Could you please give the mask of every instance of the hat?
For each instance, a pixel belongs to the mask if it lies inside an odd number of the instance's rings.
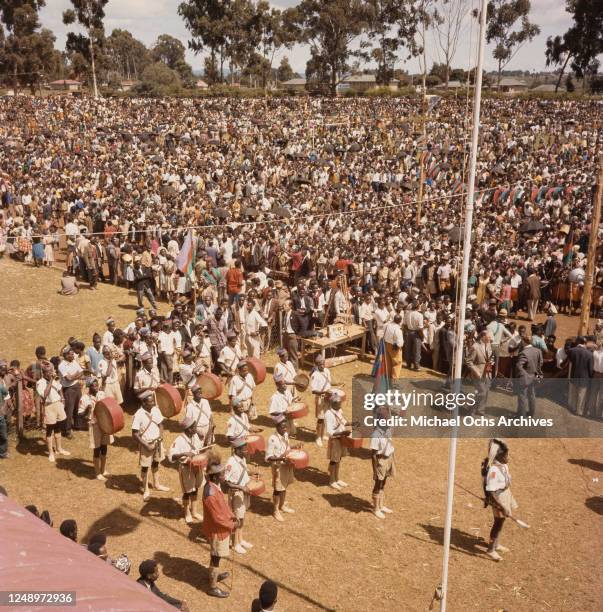
[[[284,422],[282,421],[286,421],[286,417],[284,413],[281,413],[277,414],[272,417],[275,424],[278,424]]]
[[[342,395],[340,391],[338,390],[333,390],[329,396],[329,400],[332,402],[341,403],[342,401]]]
[[[180,424],[183,430],[185,430],[195,424],[195,420],[191,417],[189,416],[187,417],[186,417],[180,421]]]
[[[277,383],[283,382],[285,380],[285,376],[281,373],[275,373],[273,376],[274,382]]]
[[[288,354],[287,350],[283,348],[279,348],[276,352],[278,356],[281,356],[288,355]]]
[[[139,399],[143,400],[153,395],[153,391],[149,390],[147,390],[142,392],[138,395]]]
[[[141,355],[141,360],[144,361],[152,360],[152,357],[151,353],[147,352],[145,352],[145,353]]]
[[[237,365],[237,368],[242,369],[242,368],[247,366],[248,364],[248,362],[244,359],[243,359],[239,361]]]
[[[246,445],[247,443],[246,437],[242,437],[232,440],[231,444],[233,448],[239,448]]]
[[[237,337],[237,335],[234,331],[230,331],[228,332],[227,332],[226,336],[229,340]]]
[[[139,315],[144,315],[145,313],[145,309],[141,307],[136,310],[136,314]]]
[[[232,401],[232,406],[238,406],[241,404],[241,400],[237,397],[234,397]]]
[[[503,316],[507,316],[508,314],[508,313],[507,309],[503,308],[502,307],[499,311],[499,315]]]
[[[195,393],[194,392],[202,390],[202,387],[200,385],[196,384],[194,384],[191,388],[191,392]]]
[[[212,464],[207,467],[207,473],[211,475],[212,474],[216,474],[220,473],[225,470],[225,466],[222,464]]]
[[[111,316],[106,319],[106,325],[108,325],[116,322],[115,321]]]

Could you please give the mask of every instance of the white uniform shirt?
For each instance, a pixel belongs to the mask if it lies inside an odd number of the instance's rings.
[[[295,367],[291,361],[287,361],[285,364],[280,361],[274,366],[273,376],[277,377],[282,375],[286,383],[293,383],[296,373]]]
[[[269,406],[269,414],[271,415],[283,413],[286,413],[293,401],[293,396],[290,390],[287,388],[283,394],[278,390],[272,395]]]
[[[250,428],[248,415],[244,413],[240,415],[233,414],[229,419],[227,423],[227,427],[226,436],[229,438],[236,439],[248,435]]]
[[[370,448],[376,451],[378,455],[382,455],[389,458],[394,452],[394,448],[391,437],[392,435],[391,429],[385,429],[375,428],[371,435]]]
[[[158,407],[153,405],[149,413],[142,407],[137,410],[133,418],[132,425],[132,431],[138,431],[143,441],[147,443],[152,443],[159,439],[161,432],[159,425],[163,422],[163,417]]]
[[[103,400],[106,396],[105,393],[100,389],[94,397],[88,393],[83,394],[80,400],[78,408],[78,414],[85,414],[89,409],[89,424],[95,424],[96,420],[94,416],[94,407],[97,401]]]
[[[193,387],[196,383],[196,377],[193,372],[195,367],[194,363],[188,364],[184,363],[179,366],[179,372],[181,380],[184,385],[189,387]]]
[[[211,343],[208,337],[204,337],[202,338],[196,335],[191,338],[191,343],[194,349],[200,357],[205,358],[211,357]]]
[[[61,392],[62,386],[58,380],[50,381],[51,388],[46,399],[46,403],[49,404],[57,402],[62,401],[62,397]],[[48,383],[50,382],[45,379],[46,378],[42,378],[36,382],[36,391],[40,397],[44,397]]]
[[[195,422],[198,429],[206,429],[209,425],[212,412],[209,402],[206,399],[202,398],[199,403],[191,399],[186,406],[185,413],[185,418],[192,418]]]
[[[287,453],[290,449],[289,442],[289,436],[287,432],[282,435],[276,432],[269,437],[265,454],[265,459],[280,457]]]
[[[102,378],[106,376],[106,383],[117,383],[119,379],[119,373],[116,361],[111,359],[109,363],[109,361],[104,358],[99,362],[98,367],[99,374]],[[108,376],[110,362],[112,367],[109,375]]]
[[[242,487],[247,486],[250,480],[250,479],[247,469],[247,463],[245,457],[239,457],[233,454],[228,460],[225,467],[225,480],[227,484],[231,484]]]
[[[252,375],[249,372],[244,379],[238,374],[233,377],[230,383],[228,393],[229,397],[235,397],[242,401],[248,400],[252,399],[253,391],[256,385]]]
[[[347,422],[344,416],[341,408],[334,410],[331,408],[326,411],[325,416],[325,420],[326,432],[329,437],[333,437],[333,435],[345,431],[345,427]]]
[[[488,472],[486,484],[486,491],[495,492],[504,489],[510,485],[511,479],[508,467],[508,465],[497,462],[494,462],[490,467]]]
[[[424,320],[423,316],[420,312],[413,310],[405,312],[405,322],[408,329],[415,331],[422,330],[424,326]]]
[[[192,452],[197,455],[203,447],[203,444],[197,433],[193,433],[192,437],[189,437],[186,433],[182,432],[176,438],[173,442],[169,450],[168,455],[170,462],[174,461],[173,456],[179,454]],[[180,463],[186,463],[189,459],[186,457],[180,459]]]
[[[79,385],[79,379],[70,381],[65,378],[67,376],[71,376],[79,374],[83,371],[76,359],[71,362],[65,360],[60,363],[58,367],[58,371],[60,378],[60,382],[63,387],[70,387],[75,385]]]
[[[234,348],[234,349],[228,345],[223,347],[218,358],[218,362],[224,364],[227,370],[232,373],[236,372],[236,370],[238,363],[242,358],[242,353],[238,342]]]
[[[331,390],[331,378],[330,369],[324,368],[322,372],[316,369],[311,375],[310,380],[310,387],[312,392],[318,393],[322,393],[327,392]]]
[[[139,391],[142,389],[156,389],[160,384],[160,377],[159,372],[156,366],[153,366],[150,373],[144,367],[136,373],[133,386],[135,391]]]

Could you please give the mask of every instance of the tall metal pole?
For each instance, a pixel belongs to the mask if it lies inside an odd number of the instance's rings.
[[[588,330],[592,297],[592,291],[595,269],[595,264],[597,248],[597,243],[601,214],[601,210],[603,195],[603,154],[599,154],[599,167],[596,191],[594,196],[592,216],[586,267],[578,335],[584,335]]]
[[[478,51],[478,62],[476,71],[473,114],[472,136],[465,219],[462,268],[461,275],[461,287],[458,314],[458,321],[456,347],[453,374],[455,382],[455,392],[460,392],[460,381],[462,372],[465,318],[465,314],[467,298],[473,214],[480,120],[482,76],[485,46],[487,0],[481,0],[480,31]],[[456,429],[452,433],[449,449],[449,456],[446,513],[445,519],[440,610],[446,612],[448,589],[448,573],[454,491],[457,438]]]

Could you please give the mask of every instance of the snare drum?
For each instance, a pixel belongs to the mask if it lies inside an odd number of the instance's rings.
[[[308,415],[309,411],[308,407],[305,402],[294,402],[291,407],[287,412],[287,416],[292,419],[298,419],[304,417]]]
[[[300,449],[295,449],[287,453],[286,457],[288,462],[293,465],[294,469],[303,469],[309,466],[309,458],[308,454],[304,451]]]
[[[259,496],[265,492],[266,488],[265,484],[263,480],[259,479],[252,478],[248,484],[249,492],[251,496]]]
[[[247,436],[247,450],[250,456],[251,455],[258,452],[264,452],[266,447],[265,440],[261,435],[253,434]]]
[[[208,461],[208,457],[206,453],[202,453],[194,456],[189,459],[189,464],[192,469],[199,470],[203,470],[207,465]]]

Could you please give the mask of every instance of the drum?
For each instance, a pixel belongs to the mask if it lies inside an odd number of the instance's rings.
[[[115,399],[108,397],[96,402],[94,412],[97,423],[100,429],[104,434],[111,435],[116,433],[124,427],[124,411]]]
[[[176,388],[168,383],[164,383],[155,390],[157,404],[162,414],[165,418],[169,418],[180,413],[182,406],[182,398]]]
[[[266,368],[264,364],[258,359],[251,357],[246,359],[248,366],[249,370],[253,377],[256,385],[263,383],[266,377]]]
[[[208,462],[208,458],[207,453],[202,453],[196,455],[189,460],[189,464],[192,469],[201,470],[205,469]]]
[[[358,449],[363,447],[363,438],[353,438],[350,436],[345,436],[340,439],[342,446],[351,449]]]
[[[304,392],[308,388],[310,379],[308,375],[300,372],[293,379],[295,387],[298,392]]]
[[[336,392],[340,395],[341,399],[341,403],[345,402],[346,398],[346,394],[344,390],[340,388],[332,388],[330,392],[332,393]]]
[[[296,449],[290,451],[286,456],[289,463],[291,463],[295,469],[303,469],[309,466],[309,458],[308,454],[304,451],[300,449]]]
[[[223,384],[220,377],[210,372],[204,372],[197,377],[197,384],[202,388],[202,397],[208,400],[213,400],[217,399],[222,395],[223,389]]]
[[[247,485],[249,489],[251,496],[259,496],[265,492],[266,488],[265,484],[263,480],[259,479],[252,478]]]
[[[291,418],[296,419],[304,417],[308,414],[309,410],[305,402],[294,402],[291,407],[287,412],[287,416]]]
[[[256,434],[252,434],[247,436],[247,450],[250,455],[254,454],[257,452],[264,452],[266,447],[265,440],[261,435]]]

